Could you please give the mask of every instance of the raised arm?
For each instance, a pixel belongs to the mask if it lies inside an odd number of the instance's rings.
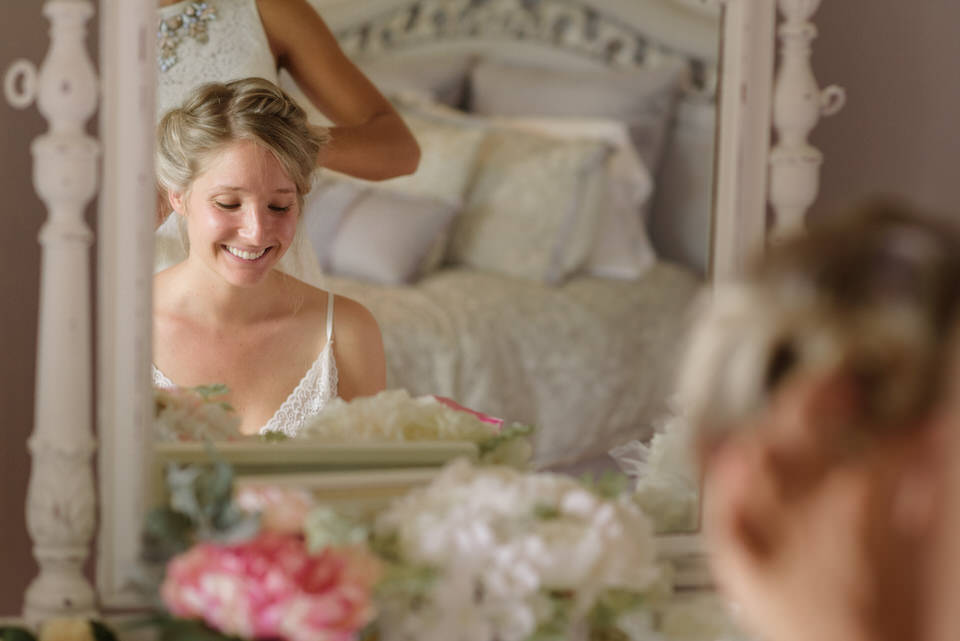
[[[421,152],[412,134],[389,102],[343,53],[330,30],[307,0],[257,0],[258,7],[271,49],[280,67],[287,69],[315,106],[335,124],[331,131],[332,141],[318,159],[318,163],[331,169],[369,180],[382,180],[411,173],[416,170]]]

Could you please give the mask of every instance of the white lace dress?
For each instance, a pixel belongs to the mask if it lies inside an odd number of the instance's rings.
[[[278,72],[256,4],[256,0],[208,0],[204,3],[187,0],[157,9],[158,22],[165,21],[171,25],[187,23],[202,11],[197,6],[205,3],[207,10],[194,32],[205,33],[206,41],[182,30],[164,38],[158,33],[158,50],[157,121],[169,109],[180,106],[188,94],[199,85],[208,82],[224,82],[247,77],[259,77],[278,83]],[[155,233],[155,273],[186,259],[188,246],[181,216],[171,214]],[[322,287],[323,277],[315,254],[301,231],[303,216],[291,246],[278,264],[278,269],[314,286]],[[166,52],[160,43],[165,41],[168,45]],[[304,208],[304,213],[310,209],[309,201]]]
[[[299,383],[266,424],[259,429],[260,435],[278,431],[289,437],[295,437],[306,423],[321,412],[324,407],[338,394],[338,373],[333,351],[333,322],[334,296],[331,292],[328,296],[326,324],[326,344]],[[160,371],[157,367],[152,366],[153,387],[163,389],[177,388],[176,384]]]

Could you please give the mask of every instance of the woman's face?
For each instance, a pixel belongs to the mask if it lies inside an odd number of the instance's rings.
[[[209,159],[203,172],[195,179],[188,192],[171,194],[171,205],[186,217],[190,248],[189,260],[196,261],[212,270],[232,285],[247,286],[260,282],[276,264],[291,244],[296,233],[299,210],[296,186],[270,151],[251,141],[238,141],[225,147]]]

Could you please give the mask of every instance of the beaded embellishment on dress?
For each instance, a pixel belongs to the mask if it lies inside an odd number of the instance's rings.
[[[207,23],[216,19],[216,12],[209,2],[191,2],[178,14],[160,20],[157,33],[158,43],[158,64],[161,71],[167,71],[178,62],[177,49],[185,36],[202,43],[208,42]]]

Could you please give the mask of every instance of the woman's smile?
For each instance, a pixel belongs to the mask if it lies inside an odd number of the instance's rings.
[[[228,145],[213,156],[188,193],[178,195],[187,222],[190,245],[189,259],[208,268],[233,285],[250,286],[262,281],[291,245],[296,232],[299,214],[298,195],[295,185],[274,155],[264,147],[251,141],[240,141]]]
[[[267,254],[273,247],[268,247],[256,250],[246,250],[236,247],[228,245],[221,245],[228,253],[237,258],[246,262],[256,262]]]

